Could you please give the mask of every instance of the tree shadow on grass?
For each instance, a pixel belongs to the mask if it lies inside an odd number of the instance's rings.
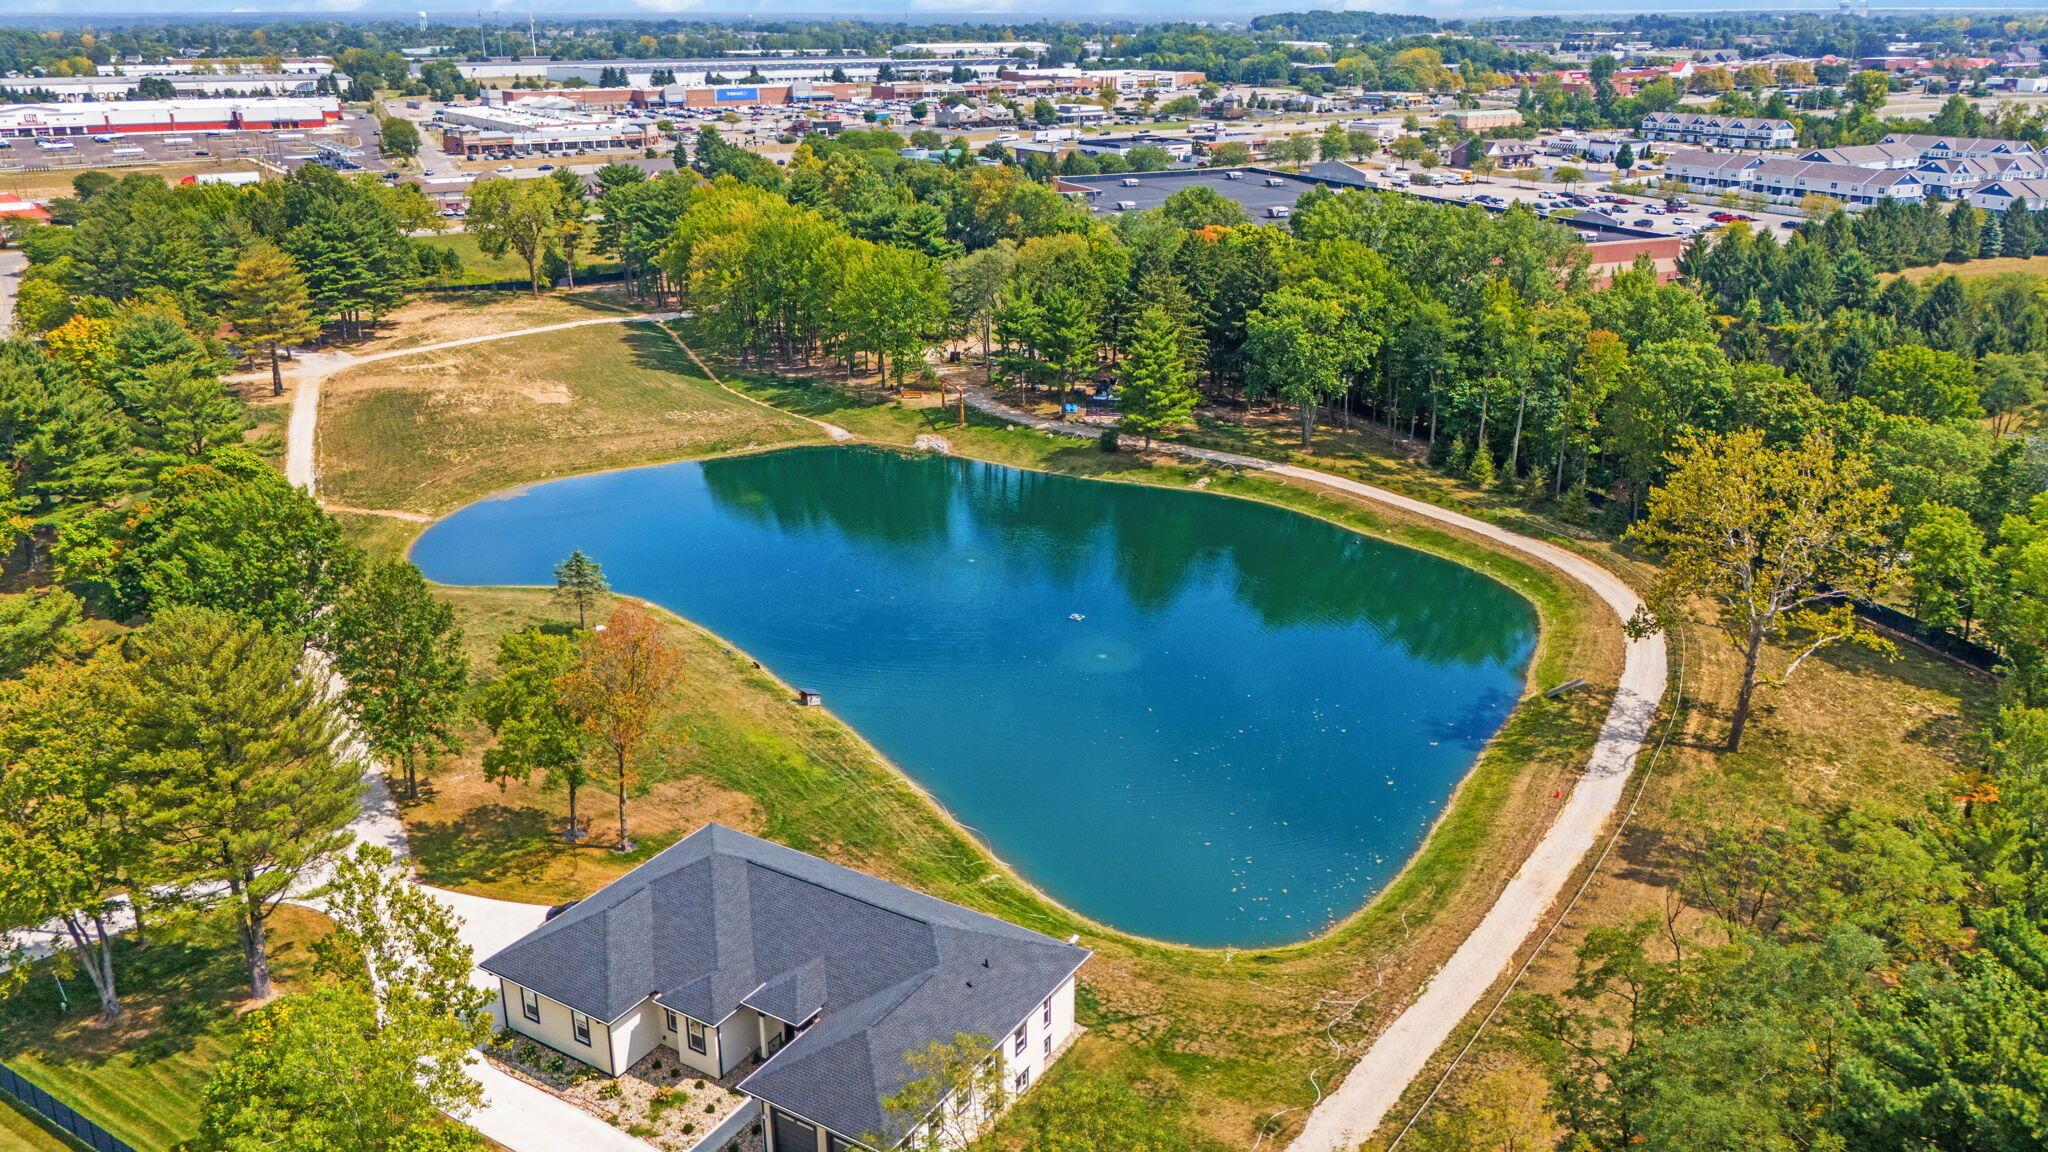
[[[409,828],[412,853],[421,870],[423,880],[432,885],[457,888],[470,884],[536,879],[558,852],[573,848],[562,840],[562,822],[554,815],[536,807],[486,803],[446,822],[413,822]]]
[[[41,960],[24,988],[0,1007],[0,1061],[29,1052],[47,1061],[98,1064],[121,1056],[145,1064],[189,1052],[207,1038],[225,1033],[248,999],[247,971],[238,946],[221,931],[195,925],[180,926],[176,934],[154,924],[143,945],[126,936],[115,942],[115,972],[125,1013],[113,1024],[100,1023],[91,983],[67,963],[57,959]],[[305,952],[295,944],[273,940],[273,965],[280,973],[303,960]]]

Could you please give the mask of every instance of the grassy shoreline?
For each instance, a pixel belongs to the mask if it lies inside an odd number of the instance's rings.
[[[1476,759],[1401,872],[1361,907],[1308,940],[1258,950],[1205,949],[1118,933],[1052,901],[991,853],[911,779],[835,716],[787,707],[788,687],[712,633],[670,616],[706,698],[676,722],[686,734],[635,800],[635,833],[646,853],[713,817],[1054,934],[1078,933],[1098,954],[1084,974],[1083,1017],[1091,1029],[1070,1060],[1166,1093],[1207,1146],[1242,1147],[1261,1129],[1284,1138],[1315,1096],[1311,1072],[1326,1086],[1465,936],[1550,822],[1561,791],[1580,771],[1606,710],[1621,661],[1619,626],[1590,592],[1548,567],[1420,518],[1272,477],[1225,468],[1145,461],[973,415],[964,430],[946,413],[861,400],[830,386],[740,374],[725,376],[726,387],[793,415],[829,420],[875,446],[908,449],[919,434],[944,434],[960,456],[1089,478],[1201,489],[1220,496],[1264,501],[1473,567],[1507,584],[1535,607],[1541,624],[1524,682],[1538,687],[1581,675],[1597,686],[1564,701],[1524,700]],[[443,767],[431,796],[406,808],[426,880],[511,899],[561,899],[591,890],[642,858],[567,848],[550,834],[562,797],[527,786],[485,788],[470,755]],[[482,667],[503,631],[552,618],[542,590],[449,588]],[[533,463],[509,439],[465,468],[461,488],[476,495],[535,482]],[[404,551],[424,525],[385,517],[349,515],[349,531],[387,556]],[[598,453],[583,472],[633,463]],[[347,451],[323,426],[322,454]],[[603,390],[579,389],[577,403],[604,403]],[[601,814],[605,798],[592,792],[583,809]],[[1332,1002],[1354,1005],[1335,1025]],[[393,374],[393,388],[415,388],[411,378]],[[676,374],[701,380],[691,365]]]

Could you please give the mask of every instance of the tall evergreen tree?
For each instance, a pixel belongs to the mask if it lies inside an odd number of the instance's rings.
[[[1128,337],[1126,351],[1118,367],[1121,383],[1118,395],[1121,428],[1143,437],[1147,448],[1155,435],[1188,421],[1199,398],[1194,385],[1194,370],[1182,350],[1180,326],[1164,310],[1154,307],[1141,312]]]

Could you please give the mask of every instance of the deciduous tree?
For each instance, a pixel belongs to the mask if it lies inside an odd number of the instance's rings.
[[[1771,681],[1786,683],[1807,657],[1831,643],[1852,640],[1882,649],[1887,643],[1859,628],[1849,599],[1880,595],[1888,586],[1894,563],[1883,533],[1895,515],[1885,487],[1868,483],[1868,465],[1859,457],[1839,455],[1830,438],[1817,432],[1791,448],[1767,448],[1759,431],[1745,430],[1723,435],[1682,437],[1673,458],[1676,471],[1650,494],[1647,517],[1628,533],[1632,539],[1662,551],[1663,561],[1655,592],[1655,617],[1640,617],[1632,625],[1639,631],[1685,611],[1693,596],[1712,603],[1718,625],[1741,654],[1742,671],[1730,724],[1729,749],[1738,749],[1749,718],[1766,645],[1792,639],[1801,649]]]
[[[461,629],[451,607],[433,595],[415,566],[398,559],[372,568],[352,584],[336,605],[327,632],[335,668],[344,681],[343,703],[374,754],[399,764],[408,797],[418,797],[418,768],[440,753],[457,751],[468,670]]]
[[[618,851],[631,851],[627,820],[627,794],[633,775],[635,755],[658,719],[681,673],[681,655],[663,636],[661,623],[646,610],[628,602],[615,609],[604,625],[581,638],[581,665],[562,680],[563,694],[586,733],[608,751],[616,790],[619,824]]]

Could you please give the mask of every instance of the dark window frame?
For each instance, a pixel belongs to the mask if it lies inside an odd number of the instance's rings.
[[[1024,1053],[1028,1043],[1028,1022],[1019,1026],[1013,1035],[1013,1055],[1020,1055]]]
[[[691,1051],[701,1055],[708,1055],[708,1030],[706,1025],[693,1019],[685,1018],[685,1032],[686,1042]]]
[[[537,1023],[541,1021],[541,996],[535,991],[521,986],[520,991],[521,1008],[523,1017],[529,1021]]]
[[[586,1047],[592,1046],[592,1033],[590,1017],[585,1013],[572,1009],[572,1034],[575,1041]]]

